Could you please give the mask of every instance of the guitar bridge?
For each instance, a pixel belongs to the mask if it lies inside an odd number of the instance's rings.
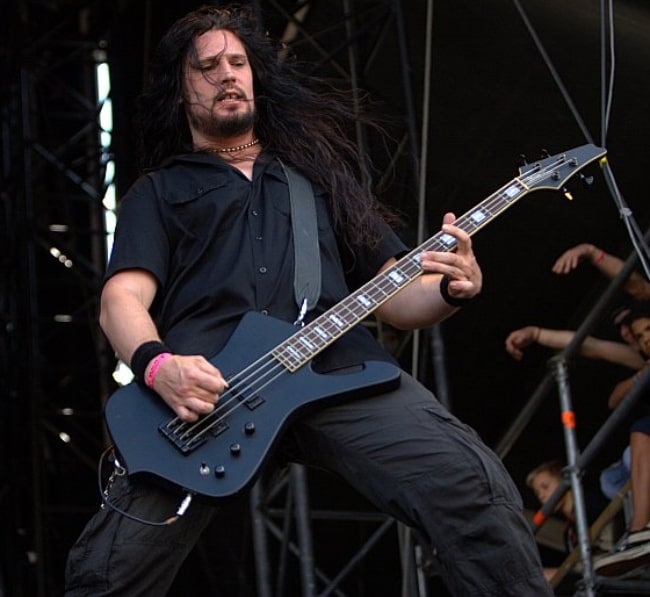
[[[183,454],[189,454],[207,441],[207,433],[214,437],[219,435],[228,429],[228,425],[222,420],[215,422],[211,422],[209,416],[196,423],[188,423],[176,418],[162,424],[158,428],[160,433],[165,437]]]

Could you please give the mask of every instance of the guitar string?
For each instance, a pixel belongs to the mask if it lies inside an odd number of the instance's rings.
[[[195,442],[212,429],[220,424],[237,409],[247,405],[247,399],[239,400],[238,395],[252,394],[255,396],[288,370],[272,353],[278,352],[282,346],[290,344],[297,334],[294,334],[229,379],[229,388],[221,395],[216,409],[195,423],[182,422],[176,431],[181,432],[180,439],[191,436],[191,441]],[[463,230],[464,225],[470,224],[475,230],[485,224],[478,225],[472,218],[479,210],[484,209],[492,216],[486,219],[486,223],[531,190],[531,186],[555,173],[559,165],[570,163],[563,156],[551,164],[527,174],[513,179],[467,213],[461,216],[454,224]],[[440,239],[440,232],[400,260],[382,275],[380,280],[373,279],[339,304],[320,316],[308,325],[300,336],[308,335],[316,327],[323,328],[326,321],[331,321],[332,310],[346,309],[358,317],[369,315],[380,304],[373,301],[374,309],[349,307],[346,303],[355,303],[360,295],[368,296],[371,290],[378,290],[389,297],[402,288],[387,273],[401,271],[401,266],[415,263],[415,257],[429,246],[433,246],[439,243],[445,250],[451,250],[456,243],[448,247]],[[517,183],[525,188],[514,197],[509,197],[505,191]],[[348,324],[325,343],[322,350],[359,321],[354,324]],[[392,292],[387,292],[379,285],[382,280],[390,280],[396,289]],[[322,341],[322,337],[315,332],[311,338],[317,344]],[[180,419],[176,417],[167,423],[168,428],[173,427]],[[304,364],[317,353],[309,353],[303,356]],[[224,413],[223,411],[234,402],[234,406]],[[500,209],[492,213],[494,206],[500,206]],[[301,348],[293,346],[300,355]],[[407,283],[416,278],[415,274]],[[248,383],[252,376],[254,382]],[[259,365],[260,369],[253,369]]]

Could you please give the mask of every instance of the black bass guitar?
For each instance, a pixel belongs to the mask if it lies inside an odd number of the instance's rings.
[[[423,251],[452,251],[457,241],[445,233],[439,232],[306,326],[300,327],[253,312],[245,315],[224,348],[210,361],[222,371],[229,384],[213,412],[194,423],[186,423],[177,418],[160,397],[136,381],[120,388],[110,396],[105,407],[105,419],[120,462],[130,475],[148,475],[159,481],[208,501],[232,497],[248,489],[256,479],[283,432],[294,418],[309,408],[383,392],[399,386],[399,369],[386,362],[367,362],[359,371],[338,375],[319,375],[309,366],[313,357],[371,314],[375,309],[422,274],[418,255]],[[593,145],[586,145],[521,167],[519,175],[458,219],[454,224],[471,235],[530,192],[541,189],[558,190],[587,164],[605,155],[606,151]]]

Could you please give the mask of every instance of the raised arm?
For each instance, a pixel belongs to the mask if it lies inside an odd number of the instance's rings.
[[[557,274],[567,274],[574,270],[583,262],[588,262],[595,266],[606,278],[612,279],[620,272],[624,265],[624,261],[617,257],[608,253],[592,244],[582,243],[566,251],[557,259],[552,268],[553,272]],[[632,272],[624,286],[625,291],[636,300],[650,300],[650,283],[637,272]]]
[[[575,336],[575,332],[568,330],[557,330],[533,326],[526,326],[510,333],[506,339],[505,344],[506,351],[516,360],[520,360],[523,356],[523,349],[534,343],[550,348],[560,350],[568,346]],[[580,347],[579,354],[589,358],[603,360],[631,368],[635,370],[643,366],[644,360],[640,353],[628,344],[601,339],[591,336],[587,336]]]

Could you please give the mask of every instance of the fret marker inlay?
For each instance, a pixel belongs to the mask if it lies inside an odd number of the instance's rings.
[[[505,194],[512,198],[518,195],[522,192],[521,188],[518,187],[514,185],[504,190]]]
[[[454,237],[450,235],[445,233],[446,234],[441,234],[440,237],[441,242],[447,246],[451,246],[455,245],[456,241]]]
[[[473,212],[470,217],[473,221],[479,223],[483,221],[487,218],[487,214],[480,210],[476,210],[478,211]]]
[[[394,270],[389,273],[389,276],[393,281],[396,285],[400,285],[404,280],[405,279],[403,275],[398,271]]]

